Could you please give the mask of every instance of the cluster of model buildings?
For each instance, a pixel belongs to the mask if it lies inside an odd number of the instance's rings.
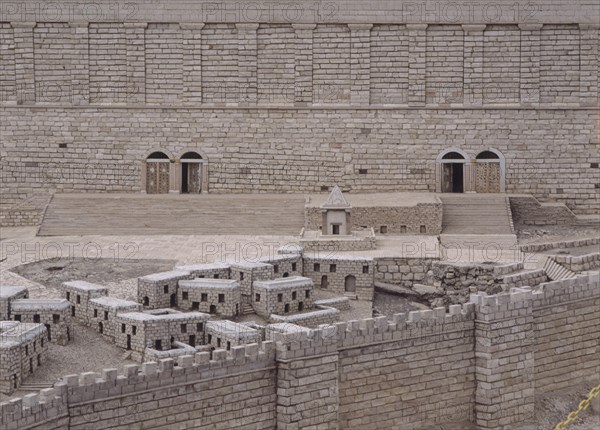
[[[10,393],[19,387],[24,378],[44,362],[49,342],[64,346],[72,339],[74,322],[94,329],[109,341],[130,352],[130,358],[141,361],[184,355],[197,350],[227,349],[243,344],[260,342],[283,330],[307,328],[338,321],[340,310],[349,309],[349,299],[373,300],[374,264],[371,258],[330,257],[295,252],[279,254],[256,262],[230,262],[181,266],[172,271],[147,275],[138,279],[137,302],[110,297],[107,287],[83,281],[63,282],[61,299],[30,299],[27,288],[4,286],[0,289],[0,350],[1,392]],[[335,300],[314,301],[314,286],[340,295]],[[265,326],[252,322],[239,323],[229,320],[252,313],[271,323]]]

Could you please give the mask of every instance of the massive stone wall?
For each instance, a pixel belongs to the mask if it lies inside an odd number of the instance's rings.
[[[375,9],[398,8],[375,18],[368,13],[353,15],[358,5],[352,2],[333,2],[332,7],[346,6],[350,9],[299,20],[278,21],[273,15],[251,24],[243,13],[231,13],[222,21],[201,2],[190,7],[196,10],[177,19],[182,3],[154,4],[152,9],[133,4],[136,12],[108,22],[75,19],[76,12],[50,23],[34,11],[42,6],[25,2],[33,17],[5,7],[0,22],[0,61],[3,207],[14,205],[27,196],[46,191],[141,191],[141,163],[152,150],[163,150],[176,160],[187,150],[196,149],[207,161],[209,192],[295,192],[318,191],[334,182],[351,191],[435,191],[435,159],[444,148],[459,147],[472,156],[492,146],[506,156],[506,191],[514,193],[533,193],[538,199],[563,201],[580,213],[591,213],[597,195],[598,158],[593,146],[597,135],[598,67],[598,27],[593,25],[594,6],[580,5],[578,25],[560,23],[563,4],[539,5],[533,20],[517,16],[475,21],[471,18],[450,23],[421,16],[403,3],[377,2]],[[496,4],[506,14],[512,4]]]
[[[556,391],[597,383],[600,373],[599,346],[600,320],[597,311],[600,299],[600,277],[596,274],[573,279],[542,284],[535,292],[525,288],[493,296],[482,293],[472,296],[471,303],[424,311],[339,323],[313,330],[275,333],[273,342],[232,347],[230,352],[218,350],[178,358],[177,365],[170,359],[125,367],[122,376],[114,369],[65,377],[52,388],[1,405],[1,425],[6,429],[103,428],[128,428],[136,422],[150,429],[196,424],[227,428],[299,429],[319,424],[327,429],[356,428],[367,425],[371,428],[400,427],[427,429],[440,425],[455,428],[508,429],[534,418],[535,398]]]

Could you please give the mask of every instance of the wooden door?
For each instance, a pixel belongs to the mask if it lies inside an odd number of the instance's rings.
[[[188,185],[187,189],[189,193],[196,193],[194,194],[200,193],[201,189],[201,163],[187,163],[188,168],[187,169],[187,185]]]
[[[160,194],[169,192],[169,172],[170,162],[146,162],[146,192],[149,194]]]
[[[442,192],[444,193],[448,193],[452,192],[452,181],[453,173],[452,166],[454,166],[450,163],[444,163],[442,166]]]
[[[500,193],[500,164],[495,162],[480,162],[476,164],[476,193]]]

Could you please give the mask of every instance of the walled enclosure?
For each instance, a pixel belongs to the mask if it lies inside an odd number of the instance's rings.
[[[334,183],[350,191],[436,191],[436,156],[454,146],[467,153],[471,165],[480,152],[493,147],[506,157],[506,192],[530,193],[543,201],[562,201],[578,213],[592,213],[598,196],[598,155],[594,146],[598,130],[598,5],[593,2],[530,2],[532,10],[510,0],[498,0],[494,5],[478,4],[456,11],[456,2],[441,0],[424,13],[425,4],[376,0],[368,3],[340,0],[325,7],[321,1],[304,4],[291,16],[284,16],[285,7],[259,3],[251,14],[235,8],[238,3],[159,1],[125,13],[130,4],[123,0],[97,3],[104,13],[89,18],[79,7],[56,14],[36,13],[44,5],[35,0],[5,3],[0,18],[0,63],[3,209],[14,207],[15,214],[3,217],[7,223],[35,220],[27,207],[17,207],[23,199],[52,191],[138,192],[145,189],[145,159],[156,150],[166,154],[170,190],[178,193],[183,155],[191,150],[200,155],[205,189],[211,192],[316,192]]]
[[[9,429],[51,429],[127,428],[135,422],[149,429],[192,424],[229,428],[302,429],[318,424],[331,429],[375,427],[429,429],[434,426],[475,424],[480,429],[508,429],[533,417],[535,396],[585,383],[596,384],[600,373],[600,317],[596,311],[600,303],[600,277],[596,274],[542,284],[538,290],[518,289],[497,296],[473,295],[471,303],[432,310],[341,323],[313,331],[293,330],[288,334],[270,333],[277,343],[265,342],[215,351],[179,358],[178,365],[171,359],[126,366],[122,377],[112,368],[100,374],[88,373],[67,376],[53,388],[1,405],[2,425]],[[172,414],[172,405],[178,405],[178,414]]]

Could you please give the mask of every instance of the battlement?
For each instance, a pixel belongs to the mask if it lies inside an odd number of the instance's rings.
[[[67,424],[50,428],[66,428],[100,423],[107,418],[123,425],[124,408],[112,400],[123,399],[135,403],[147,393],[169,393],[186,405],[184,385],[195,385],[196,394],[211,402],[218,395],[208,387],[228,379],[236,393],[261,383],[265,386],[261,399],[271,405],[278,404],[283,412],[288,401],[304,402],[297,390],[319,391],[319,381],[325,381],[339,395],[340,425],[371,407],[371,414],[382,414],[382,407],[404,408],[394,390],[388,392],[386,383],[382,381],[381,366],[390,366],[384,379],[391,378],[394,386],[422,384],[421,379],[444,380],[443,390],[450,389],[457,396],[457,402],[476,413],[475,420],[481,428],[496,428],[502,423],[518,422],[532,412],[534,393],[572,386],[599,372],[597,344],[599,320],[596,310],[600,300],[600,275],[595,273],[571,279],[544,283],[535,288],[513,288],[510,292],[495,295],[473,294],[469,303],[440,308],[344,322],[308,329],[291,324],[276,324],[265,329],[273,340],[221,349],[126,366],[121,374],[115,369],[66,376],[51,389],[0,405],[2,412],[1,424],[26,428],[28,424],[63,419],[69,410]],[[362,392],[381,392],[386,406],[370,405],[348,393],[358,388]],[[417,401],[427,400],[438,405],[448,400],[434,395],[442,388],[436,385],[417,394]],[[119,413],[103,415],[83,412],[90,403],[94,410],[119,409]],[[505,345],[501,354],[511,353],[501,364],[497,345]],[[166,389],[172,386],[178,386],[182,395]],[[327,399],[339,399],[332,392],[327,390]],[[501,402],[504,407],[501,413],[493,407]],[[286,384],[291,380],[299,381],[299,387]],[[353,406],[363,409],[355,414]],[[440,378],[450,372],[452,378]],[[320,375],[318,380],[306,375]],[[505,384],[508,378],[516,384]],[[230,406],[238,403],[232,397]]]

